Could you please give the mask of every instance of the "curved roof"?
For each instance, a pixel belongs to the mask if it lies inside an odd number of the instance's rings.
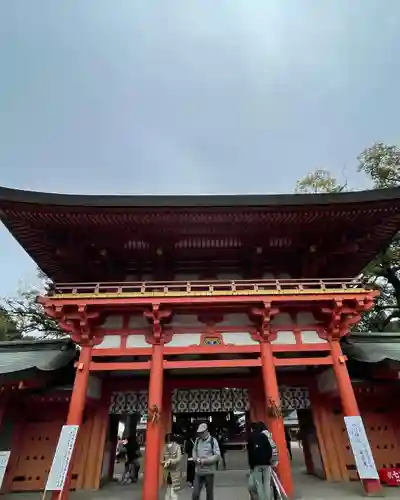
[[[47,275],[56,281],[125,281],[127,275],[146,276],[160,265],[160,255],[165,256],[164,269],[174,269],[176,273],[194,273],[205,262],[216,270],[235,269],[257,265],[257,275],[286,273],[292,277],[351,277],[357,275],[391,239],[400,227],[400,188],[329,194],[158,196],[73,195],[44,193],[0,188],[0,219],[17,240]],[[257,251],[258,258],[251,257]]]
[[[400,333],[384,332],[374,332],[370,333],[366,332],[353,332],[346,340],[343,344],[344,353],[356,361],[371,363],[378,363],[385,360],[400,361]]]
[[[261,194],[219,195],[89,195],[49,193],[15,189],[0,187],[0,209],[5,204],[26,204],[50,206],[71,207],[122,208],[138,208],[211,207],[289,207],[319,205],[333,205],[365,203],[389,201],[400,202],[400,188],[383,189],[349,192],[312,194],[277,194],[265,195]]]
[[[55,371],[63,367],[72,362],[76,355],[76,348],[70,339],[61,340],[39,340],[33,341],[19,340],[0,343],[0,377],[10,379],[18,379],[22,377],[29,378],[39,371],[46,372]]]

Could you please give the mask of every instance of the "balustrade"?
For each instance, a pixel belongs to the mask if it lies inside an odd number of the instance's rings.
[[[48,295],[55,298],[67,295],[89,295],[100,296],[105,295],[155,297],[192,296],[272,295],[327,293],[350,293],[366,291],[365,283],[360,279],[345,278],[341,279],[326,278],[328,279],[270,279],[248,280],[214,280],[168,281],[121,282],[65,283],[55,284],[53,288]]]

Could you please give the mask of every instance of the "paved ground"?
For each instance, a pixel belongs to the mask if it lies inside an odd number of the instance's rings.
[[[304,464],[301,450],[295,447],[293,451],[293,474],[296,491],[296,499],[311,500],[337,500],[341,499],[352,500],[360,499],[364,494],[359,483],[329,483],[305,474]],[[246,487],[247,482],[245,464],[246,456],[245,452],[230,452],[227,458],[229,470],[218,472],[216,478],[215,500],[248,500],[249,496]],[[71,493],[70,500],[141,500],[141,481],[136,485],[122,486],[116,482],[107,486],[99,491],[83,491]],[[39,498],[38,492],[34,494],[20,494],[4,495],[4,500],[35,500]],[[400,488],[384,488],[385,498],[400,498]],[[191,488],[185,488],[180,495],[180,500],[191,500]],[[204,500],[206,495],[203,493]]]

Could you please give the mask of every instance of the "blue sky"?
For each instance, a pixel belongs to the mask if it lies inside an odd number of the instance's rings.
[[[8,187],[71,193],[263,193],[291,192],[297,179],[316,168],[328,168],[340,176],[343,171],[353,187],[369,186],[363,177],[355,173],[356,155],[375,141],[399,144],[400,8],[399,0],[117,0],[12,0],[0,2],[0,184]],[[0,227],[0,296],[15,293],[21,281],[29,284],[35,280],[35,266],[4,229]]]

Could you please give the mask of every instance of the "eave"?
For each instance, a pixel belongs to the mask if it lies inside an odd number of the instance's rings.
[[[386,246],[400,227],[400,188],[346,193],[297,195],[143,196],[116,196],[70,195],[32,192],[0,188],[0,218],[7,228],[43,271],[55,280],[62,281],[125,280],[125,276],[107,275],[101,267],[107,268],[122,260],[121,268],[130,269],[129,258],[143,268],[152,268],[158,257],[159,247],[164,247],[174,262],[191,262],[204,261],[233,262],[232,266],[240,267],[241,259],[246,258],[256,251],[261,243],[266,251],[255,258],[261,261],[268,256],[278,268],[280,258],[285,266],[288,262],[299,268],[292,276],[317,277],[353,277]],[[100,253],[100,268],[93,269],[86,275],[88,264],[95,267],[97,258]]]

